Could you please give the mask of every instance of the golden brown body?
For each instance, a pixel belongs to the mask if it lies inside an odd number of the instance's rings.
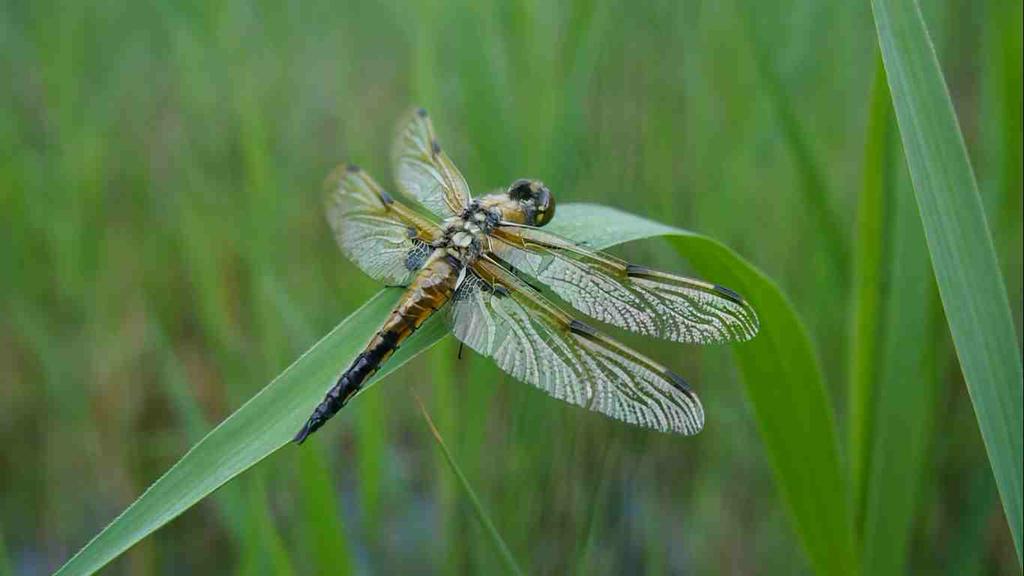
[[[390,315],[375,335],[327,394],[294,440],[300,443],[342,408],[347,402],[409,336],[450,299],[455,290],[462,264],[443,249],[437,249],[431,256],[410,284]]]
[[[464,345],[494,360],[503,371],[556,397],[629,423],[669,432],[696,434],[704,425],[703,407],[685,381],[667,368],[617,342],[560,309],[523,276],[534,278],[575,310],[602,322],[644,335],[686,343],[742,342],[755,336],[759,325],[754,309],[737,294],[719,285],[636,266],[540,228],[553,221],[556,200],[542,181],[527,179],[514,180],[506,189],[474,199],[467,182],[440,146],[426,112],[420,108],[408,120],[396,141],[394,161],[399,191],[439,219],[435,222],[392,197],[360,169],[350,164],[332,173],[327,182],[327,216],[342,252],[368,275],[385,284],[409,287],[387,319],[316,409],[296,439],[301,442],[341,408],[416,329],[443,306],[452,332]]]
[[[336,414],[407,338],[433,314],[450,300],[458,285],[460,276],[472,265],[489,244],[485,238],[499,223],[532,224],[549,220],[554,212],[554,204],[547,189],[537,181],[520,180],[514,183],[509,193],[491,194],[471,203],[460,215],[447,219],[440,235],[430,243],[434,250],[410,282],[405,293],[380,329],[326,395],[294,439],[299,444]],[[405,213],[403,208],[388,197],[379,196],[381,203],[388,210],[401,212],[402,220],[414,223],[414,230],[419,226],[417,218]],[[543,194],[545,199],[542,203],[522,202],[520,196]],[[360,174],[359,170],[348,167],[341,174]]]
[[[459,266],[439,250],[430,259],[408,287],[389,317],[373,340],[368,344],[367,349],[383,344],[382,334],[394,334],[399,344],[410,335],[437,310],[446,303],[454,291],[458,276]],[[392,351],[383,356],[382,361],[389,357]]]

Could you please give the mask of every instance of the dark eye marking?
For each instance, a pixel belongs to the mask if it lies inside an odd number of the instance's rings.
[[[360,172],[360,168],[356,165],[352,164],[347,164],[346,167],[346,171],[350,173],[356,173]]]
[[[416,114],[421,118],[426,118],[428,114],[427,113],[426,109],[421,107],[416,110]]]
[[[383,190],[380,190],[380,195],[382,202],[386,205],[390,205],[394,203],[394,200],[389,193]]]
[[[436,155],[440,153],[441,151],[441,147],[438,141],[436,139],[431,141],[431,149],[433,154]]]

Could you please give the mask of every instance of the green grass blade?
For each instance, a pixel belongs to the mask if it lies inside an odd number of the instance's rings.
[[[239,567],[283,567],[282,571],[292,573],[290,559],[282,544],[281,538],[272,522],[266,492],[253,475],[224,488],[214,495],[213,499],[224,526],[232,538],[239,551]],[[191,443],[201,440],[209,428],[197,399],[191,392],[179,358],[169,349],[164,352],[166,357],[161,383],[176,415],[183,424],[186,440]],[[154,338],[160,347],[166,349],[167,339],[162,330],[155,330]],[[259,531],[254,526],[263,526]]]
[[[859,198],[854,263],[854,276],[851,347],[848,383],[848,443],[852,501],[855,526],[859,527],[861,523],[865,487],[870,457],[870,438],[872,415],[872,400],[878,375],[879,335],[883,281],[886,223],[885,218],[886,190],[891,187],[889,159],[892,155],[890,148],[892,116],[883,66],[879,58],[872,90],[865,149],[863,187]]]
[[[296,481],[298,506],[301,511],[294,527],[297,539],[305,548],[292,555],[304,559],[304,570],[321,574],[332,574],[344,576],[355,572],[355,563],[342,518],[338,513],[341,507],[325,447],[322,443],[314,443],[309,450],[298,450]],[[281,284],[269,278],[264,287],[267,299],[272,302],[275,313],[285,321],[287,340],[293,342],[308,342],[314,340],[315,334],[309,321]]]
[[[560,217],[550,226],[557,231],[600,248],[652,236],[668,236],[677,252],[688,259],[706,276],[738,290],[752,301],[761,316],[762,332],[754,341],[735,348],[779,487],[814,566],[823,574],[844,574],[853,566],[852,541],[845,487],[840,476],[836,432],[831,408],[806,331],[777,286],[725,246],[712,239],[597,205],[568,204],[559,208]],[[384,290],[360,308],[206,437],[61,569],[60,574],[90,574],[234,477],[287,443],[336,376],[355,356],[390,311],[401,291],[397,289]],[[383,367],[375,382],[440,339],[448,332],[441,318],[429,322]],[[359,409],[358,401],[349,410]]]
[[[11,564],[6,544],[2,525],[0,525],[0,576],[7,576],[14,573]]]
[[[484,528],[503,561],[508,571],[513,574],[522,574],[521,570],[490,517],[484,509],[475,492],[462,471],[456,463],[451,453],[434,424],[421,400],[416,397],[419,407],[432,435],[442,452],[450,468],[457,478],[459,483],[473,507],[476,517]]]
[[[914,516],[919,496],[934,409],[937,377],[935,356],[936,302],[923,233],[909,193],[902,193],[909,184],[905,170],[896,171],[899,149],[883,65],[879,59],[872,92],[864,166],[864,184],[859,205],[853,344],[850,366],[850,462],[855,528],[861,537],[862,572],[868,574],[899,574],[905,571]]]
[[[926,244],[904,173],[903,186],[889,186],[887,193],[890,197],[887,235],[890,239],[884,269],[887,289],[881,312],[877,381],[874,386],[870,439],[871,445],[863,507],[862,569],[864,574],[906,574],[910,539],[926,466],[936,402],[936,333],[941,326],[933,280],[929,272]]]
[[[990,551],[985,541],[991,537],[990,520],[992,511],[997,505],[997,491],[993,485],[993,479],[988,470],[979,467],[970,472],[966,480],[964,512],[956,532],[952,535],[949,549],[946,553],[943,573],[950,576],[972,576],[985,574],[985,556]]]
[[[594,537],[600,525],[602,516],[606,511],[607,504],[609,500],[609,485],[611,481],[611,465],[614,460],[614,453],[618,451],[618,444],[613,437],[606,445],[600,468],[601,472],[590,499],[589,512],[577,542],[577,552],[575,556],[575,569],[574,574],[588,574],[594,570],[589,567],[595,546]]]
[[[796,529],[815,568],[820,574],[845,574],[853,572],[855,564],[851,521],[846,488],[840,467],[837,432],[832,407],[824,386],[815,354],[805,328],[785,297],[774,283],[728,248],[713,239],[596,205],[572,204],[559,207],[559,216],[548,227],[598,248],[654,236],[669,236],[672,246],[705,277],[739,291],[753,304],[761,319],[761,332],[753,341],[734,347],[743,374],[747,393],[755,412],[763,440],[775,472],[776,483],[792,515]],[[709,413],[708,426],[715,426],[714,413]]]
[[[343,576],[355,573],[354,562],[341,518],[338,514],[340,507],[329,467],[319,445],[315,445],[309,450],[301,450],[299,455],[298,488],[301,493],[300,504],[303,510],[303,519],[300,525],[300,539],[309,543],[311,550],[311,557],[307,559],[308,565],[317,573]]]
[[[738,11],[743,28],[752,45],[750,53],[781,130],[782,135],[792,156],[799,178],[802,197],[809,209],[814,225],[821,240],[827,247],[823,252],[825,258],[830,259],[831,271],[838,280],[837,285],[845,289],[850,272],[850,261],[847,235],[825,177],[820,168],[823,164],[819,160],[805,131],[801,126],[797,110],[800,104],[787,94],[787,89],[772,59],[776,52],[762,40],[754,21],[758,6],[748,0]]]
[[[872,0],[873,12],[892,97],[937,283],[953,340],[997,484],[1019,561],[1021,557],[1022,506],[1022,438],[1024,395],[1021,360],[1008,299],[974,177],[942,73],[917,4],[911,0]]]
[[[449,437],[460,437],[457,416],[458,406],[467,406],[458,397],[458,388],[461,379],[455,369],[456,350],[454,342],[447,342],[439,345],[439,349],[429,368],[429,373],[431,380],[431,397],[436,424],[449,432]],[[433,463],[437,477],[434,494],[443,533],[439,534],[446,546],[436,553],[443,554],[444,566],[450,571],[455,571],[465,548],[460,545],[459,527],[459,507],[457,480],[447,473],[447,465],[442,454],[434,454]]]
[[[58,575],[90,574],[236,476],[288,443],[336,377],[354,358],[377,329],[402,292],[398,289],[385,289],[350,316],[260,392],[205,437],[135,502],[61,568]],[[385,365],[373,381],[377,381],[437,341],[446,333],[444,324],[438,319],[425,324]],[[348,410],[358,410],[359,402],[354,402]]]
[[[256,473],[241,479],[243,506],[247,509],[241,548],[241,561],[238,570],[240,574],[273,574],[281,576],[289,576],[295,573],[291,566],[291,562],[282,539],[275,526],[268,502],[266,483],[262,474]]]

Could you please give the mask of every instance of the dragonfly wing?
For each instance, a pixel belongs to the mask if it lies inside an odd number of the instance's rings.
[[[426,110],[418,109],[412,113],[398,135],[394,150],[395,177],[402,192],[413,198],[434,214],[443,219],[457,215],[469,204],[471,197],[469,187],[459,171],[441,148]]]
[[[516,226],[499,228],[492,233],[491,251],[511,266],[535,278],[579,311],[600,321],[645,335],[686,343],[711,343],[748,340],[757,334],[759,323],[754,309],[735,292],[717,285],[629,264],[613,256],[578,245],[567,239],[536,228]]]
[[[327,218],[342,252],[369,276],[387,285],[406,285],[425,261],[431,250],[429,244],[439,232],[435,225],[392,198],[365,172],[351,165],[343,165],[336,169],[325,182]]]
[[[483,259],[474,263],[453,298],[450,310],[450,320],[456,337],[474,350],[493,359],[501,369],[517,379],[531,384],[560,399],[632,424],[662,431],[692,435],[703,429],[704,415],[701,403],[682,378],[650,359],[604,336],[585,324],[568,316],[540,294],[496,263]]]

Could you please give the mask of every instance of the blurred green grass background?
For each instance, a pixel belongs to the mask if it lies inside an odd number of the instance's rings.
[[[524,176],[541,178],[564,201],[599,202],[717,237],[777,280],[810,329],[841,426],[872,421],[856,411],[864,383],[911,372],[920,388],[868,401],[873,414],[912,412],[919,429],[920,480],[911,483],[909,526],[884,526],[906,541],[906,570],[917,573],[1015,573],[1019,566],[935,290],[895,125],[873,100],[878,54],[869,3],[733,0],[719,3],[629,2],[214,3],[27,2],[0,3],[0,374],[0,573],[46,573],[60,565],[210,429],[379,288],[340,256],[323,219],[319,184],[335,163],[352,159],[390,186],[389,152],[396,118],[415,103],[428,106],[447,149],[478,192]],[[487,361],[443,343],[358,400],[303,450],[282,450],[110,565],[111,573],[492,573],[502,567],[420,416],[410,388],[422,396],[447,443],[519,563],[530,573],[797,573],[811,570],[774,485],[753,415],[727,349],[688,347],[628,338],[693,381],[708,409],[709,427],[693,440],[645,432],[564,405],[501,375]],[[1010,295],[1018,337],[1021,329],[1021,5],[1011,1],[924,0],[922,4],[971,155]],[[871,480],[854,433],[844,450],[857,517],[873,505]],[[877,323],[855,328],[876,335],[879,362],[861,362],[851,337],[874,285]],[[638,263],[686,272],[665,245],[644,242],[618,250]]]

